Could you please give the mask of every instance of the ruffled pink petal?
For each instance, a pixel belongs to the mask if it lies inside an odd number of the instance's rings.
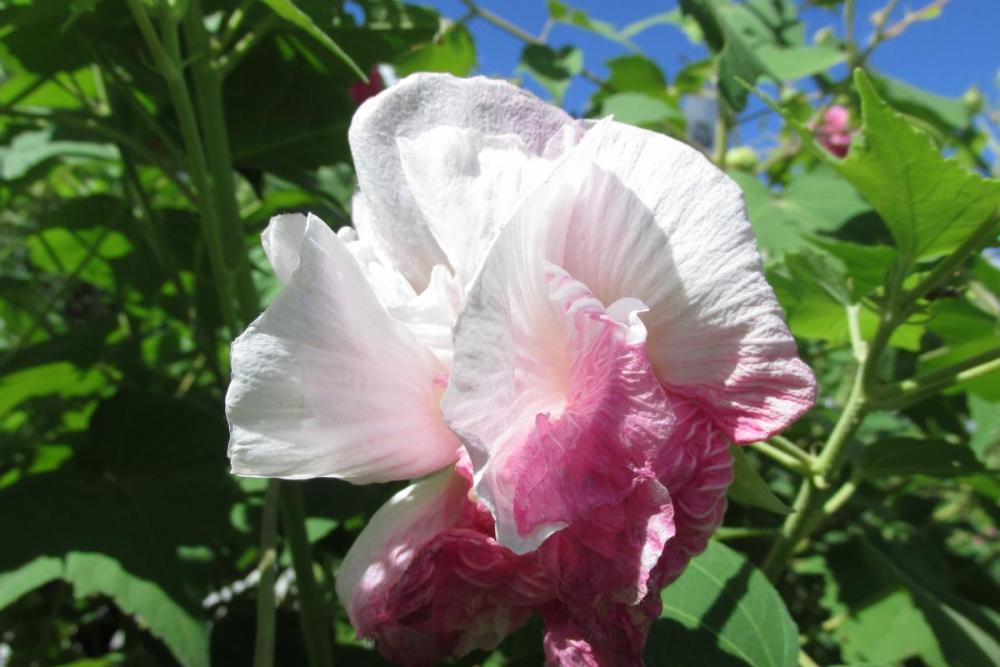
[[[704,551],[711,536],[722,522],[727,505],[726,492],[732,481],[732,460],[728,450],[728,439],[699,407],[677,396],[670,396],[672,409],[677,419],[673,438],[661,451],[654,467],[657,478],[670,492],[674,511],[675,535],[668,543],[651,577],[650,589],[658,590],[680,576],[690,559]]]
[[[583,609],[615,602],[636,605],[650,592],[653,571],[676,532],[674,510],[670,495],[664,486],[654,479],[647,479],[621,502],[599,506],[544,542],[538,550],[541,566],[557,586],[559,598],[566,605],[575,609]]]
[[[653,477],[652,462],[671,432],[672,417],[666,405],[666,397],[644,353],[644,328],[634,315],[630,325],[611,318],[603,307],[584,286],[556,266],[546,265],[544,279],[549,295],[548,308],[556,319],[555,341],[547,341],[548,348],[560,347],[568,365],[561,375],[548,378],[552,388],[548,408],[522,429],[512,428],[500,442],[489,444],[483,453],[489,458],[477,473],[477,491],[497,517],[498,540],[519,552],[530,551],[556,530],[586,517],[603,505],[619,506],[629,495]],[[531,359],[510,359],[515,371]],[[525,337],[526,348],[534,345]]]
[[[476,649],[490,649],[525,622],[535,608],[552,598],[554,589],[533,555],[518,556],[493,540],[493,521],[486,509],[470,500],[468,469],[460,464],[457,471],[447,470],[420,481],[398,494],[374,515],[345,558],[337,578],[337,590],[360,637],[372,638],[385,657],[399,665],[430,665],[449,655],[462,655]]]
[[[658,593],[647,597],[640,605],[612,604],[601,607],[573,611],[557,603],[542,608],[542,615],[545,621],[544,647],[547,666],[552,667],[641,667],[643,663],[641,654],[652,622],[658,617],[661,607]]]

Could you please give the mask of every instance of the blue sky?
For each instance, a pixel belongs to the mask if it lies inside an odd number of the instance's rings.
[[[959,96],[975,83],[992,101],[998,98],[997,77],[1000,66],[1000,0],[951,0],[937,19],[913,25],[899,37],[880,46],[870,63],[882,72],[942,95]],[[522,43],[481,19],[469,23],[476,40],[480,73],[499,76],[511,76],[517,65]],[[635,40],[647,56],[656,61],[671,79],[685,61],[702,57],[704,50],[690,43],[679,29],[659,25],[639,35]],[[621,27],[637,20],[675,8],[677,0],[577,0],[571,3],[593,16]],[[625,47],[573,27],[559,25],[552,31],[549,42],[553,46],[573,44],[583,48],[586,68],[600,74],[605,72],[604,61],[626,52]],[[548,15],[544,0],[483,0],[480,4],[535,34],[540,31]],[[809,6],[802,10],[808,40],[821,27],[831,25],[839,32],[843,29],[840,13]],[[884,5],[885,0],[857,0],[857,34],[864,43],[871,32],[869,16]],[[566,107],[580,112],[593,89],[587,81],[576,80],[566,95]],[[430,0],[431,4],[448,17],[455,18],[465,15],[466,9],[459,0]],[[930,0],[902,0],[893,16],[896,21],[906,10],[923,8]]]

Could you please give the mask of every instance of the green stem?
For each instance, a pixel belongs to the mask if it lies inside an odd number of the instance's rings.
[[[258,569],[260,573],[258,587],[255,649],[254,654],[254,667],[271,667],[274,663],[275,631],[275,581],[277,554],[276,548],[278,509],[281,488],[279,479],[270,479],[267,486],[261,531],[261,557]]]
[[[750,447],[773,460],[790,471],[806,476],[811,474],[810,467],[802,460],[789,455],[765,441],[750,443]]]
[[[819,490],[807,478],[801,486],[792,507],[792,512],[786,519],[780,530],[779,536],[773,543],[761,567],[766,576],[773,580],[780,574],[804,533],[806,524],[809,518],[819,505]]]
[[[720,99],[719,110],[719,115],[717,119],[715,128],[713,152],[712,159],[720,169],[725,169],[725,156],[728,150],[729,136],[732,124],[730,112],[723,100]]]
[[[310,667],[330,667],[332,663],[331,647],[329,640],[331,628],[322,597],[316,582],[313,570],[313,561],[305,525],[306,514],[300,485],[291,482],[282,484],[282,508],[283,526],[291,554],[296,577],[301,624]]]
[[[540,45],[544,45],[544,41],[533,35],[525,30],[488,10],[469,0],[461,0],[468,10],[494,26],[529,44]]]
[[[221,310],[231,337],[235,337],[240,331],[239,321],[231,298],[230,282],[223,251],[223,243],[211,181],[195,112],[182,70],[182,59],[177,22],[167,14],[163,19],[164,37],[162,43],[141,0],[128,0],[128,4],[153,56],[155,64],[165,79],[180,127],[189,164],[189,168],[197,193],[203,235],[205,240]]]
[[[235,296],[239,307],[240,322],[248,321],[258,314],[259,302],[250,272],[236,192],[222,93],[222,73],[214,65],[211,56],[210,38],[203,21],[200,0],[190,0],[184,20],[184,33],[193,56],[191,67],[201,125],[205,138],[205,151],[209,181],[213,191],[219,232],[227,275],[234,277]]]
[[[927,398],[952,385],[977,378],[1000,369],[1000,348],[995,348],[952,365],[926,374],[890,385],[879,391],[879,396],[874,402],[876,409],[885,410],[901,409]]]
[[[767,442],[789,455],[810,466],[814,463],[812,456],[786,437],[777,434],[768,438]]]
[[[764,537],[772,537],[776,535],[778,530],[774,528],[734,527],[721,527],[715,531],[712,537],[719,541],[723,541]]]

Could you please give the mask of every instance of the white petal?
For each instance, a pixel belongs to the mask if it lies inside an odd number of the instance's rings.
[[[413,196],[436,241],[445,254],[461,285],[467,285],[474,276],[501,226],[506,222],[524,194],[541,183],[551,170],[553,163],[533,154],[518,135],[491,135],[470,129],[443,126],[429,130],[412,139],[403,137],[398,140],[402,168]]]
[[[378,302],[356,262],[341,240],[320,220],[310,216],[304,229],[297,268],[274,303],[234,342],[232,350],[233,379],[225,400],[231,427],[230,456],[235,474],[297,478],[331,476],[361,482],[414,478],[455,461],[457,442],[444,424],[438,405],[444,368],[405,326],[391,318]]]
[[[417,206],[403,174],[397,141],[401,137],[415,137],[435,127],[448,126],[471,129],[490,134],[517,134],[531,153],[541,155],[552,137],[573,120],[566,113],[505,82],[482,78],[462,79],[443,74],[420,73],[410,76],[361,105],[352,120],[349,136],[360,188],[376,213],[373,222],[376,234],[389,250],[394,263],[418,291],[422,290],[429,279],[433,266],[446,263],[446,259]]]
[[[424,292],[398,305],[388,308],[389,313],[407,326],[419,342],[433,352],[446,369],[450,369],[453,355],[452,330],[457,312],[461,304],[461,290],[454,278],[444,266],[439,265],[434,267],[430,282]]]
[[[307,224],[307,217],[302,214],[285,214],[272,217],[267,227],[262,233],[261,239],[265,253],[277,276],[283,284],[287,284],[299,264],[299,251]]]

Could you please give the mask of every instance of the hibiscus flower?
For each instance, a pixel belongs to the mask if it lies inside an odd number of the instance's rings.
[[[391,499],[364,528],[338,572],[337,591],[356,629],[395,662],[417,665],[495,645],[536,611],[546,623],[545,651],[550,664],[639,665],[647,631],[659,612],[659,592],[701,551],[722,519],[732,469],[727,444],[757,441],[783,429],[813,404],[816,382],[798,352],[763,272],[739,188],[697,151],[673,139],[609,120],[581,122],[504,82],[418,73],[361,105],[349,131],[360,187],[353,206],[354,228],[335,233],[313,216],[278,216],[264,233],[264,247],[285,290],[233,345],[233,381],[227,396],[233,470],[238,474],[295,478],[330,476],[361,483],[424,477]]]

